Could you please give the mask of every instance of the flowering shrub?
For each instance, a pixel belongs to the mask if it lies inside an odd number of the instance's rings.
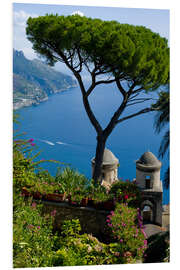
[[[133,208],[128,207],[127,204],[117,204],[116,207],[115,211],[111,211],[110,215],[107,216],[107,224],[110,229],[111,232],[114,239],[118,244],[118,252],[120,253],[120,257],[123,257],[122,263],[124,262],[131,263],[135,258],[135,260],[143,258],[143,254],[147,247],[147,242],[145,233],[143,229],[142,220],[141,215],[140,217],[139,208],[138,210]]]
[[[52,229],[53,215],[44,217],[41,214],[41,207],[43,206],[37,204],[30,199],[25,202],[23,197],[16,194],[14,197],[13,225],[13,263],[14,267],[22,268],[23,267],[40,267],[53,266],[53,260],[55,253],[54,247],[57,238],[56,234],[52,234]]]
[[[131,182],[128,180],[124,181],[120,180],[116,182],[111,186],[110,194],[114,194],[113,195],[119,203],[128,203],[129,206],[137,208],[139,206],[141,199],[141,193],[139,189],[135,183]]]

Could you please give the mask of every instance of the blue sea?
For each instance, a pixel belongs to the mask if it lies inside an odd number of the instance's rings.
[[[20,133],[25,132],[24,138],[28,139],[33,138],[38,151],[42,151],[37,159],[51,159],[59,161],[69,165],[73,168],[84,174],[91,180],[91,159],[94,157],[96,148],[96,133],[87,116],[83,106],[80,89],[77,87],[49,96],[48,100],[36,106],[32,106],[24,108],[18,110],[20,124],[14,127]],[[110,149],[119,160],[120,165],[119,170],[119,177],[125,179],[132,179],[136,177],[136,170],[135,161],[146,151],[150,151],[157,156],[160,143],[164,133],[156,134],[153,126],[155,113],[150,113],[141,115],[118,124],[107,141],[106,148]],[[117,108],[118,108],[121,96],[115,85],[102,85],[97,87],[90,97],[90,103],[97,118],[104,128]],[[43,163],[43,167],[51,172],[54,176],[59,165],[53,163]],[[128,107],[124,115],[138,111],[146,106],[145,104],[136,104],[138,105]],[[167,156],[162,160],[163,164],[161,170],[161,179],[163,179],[164,174],[169,162]],[[169,203],[169,189],[163,193],[163,204]],[[156,96],[151,94],[153,99]]]

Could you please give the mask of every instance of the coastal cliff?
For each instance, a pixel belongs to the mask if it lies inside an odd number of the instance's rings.
[[[32,60],[28,60],[24,55],[22,51],[13,50],[13,107],[15,110],[25,106],[38,105],[39,103],[47,100],[49,95],[63,91],[73,87],[76,87],[77,85],[76,81],[70,76],[57,71],[41,61],[37,59]]]

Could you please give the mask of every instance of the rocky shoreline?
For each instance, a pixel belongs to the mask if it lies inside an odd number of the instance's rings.
[[[33,106],[37,106],[41,103],[47,101],[49,97],[49,95],[45,96],[47,97],[41,98],[35,98],[37,97],[29,98],[19,98],[19,100],[16,99],[15,103],[14,101],[13,104],[13,110],[17,110],[22,108],[25,107]],[[68,90],[68,89],[77,87],[77,85],[70,85],[72,86],[67,86],[67,88],[65,88],[58,90],[55,91],[50,95],[63,92]]]
[[[45,101],[47,101],[49,96],[55,93],[60,93],[58,92],[66,91],[71,88],[78,86],[76,80],[69,75],[65,74],[54,69],[43,62],[37,59],[31,60],[27,59],[22,51],[18,51],[14,49],[13,52],[13,107],[15,111],[21,108],[34,105],[36,106]]]

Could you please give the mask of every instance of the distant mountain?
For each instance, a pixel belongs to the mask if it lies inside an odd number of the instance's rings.
[[[41,61],[36,59],[34,60],[28,60],[24,55],[22,51],[13,50],[13,102],[14,110],[26,106],[32,105],[32,104],[36,105],[43,101],[47,100],[49,95],[55,93],[65,90],[69,88],[77,86],[76,81],[72,79],[72,77],[59,72],[47,65]]]

